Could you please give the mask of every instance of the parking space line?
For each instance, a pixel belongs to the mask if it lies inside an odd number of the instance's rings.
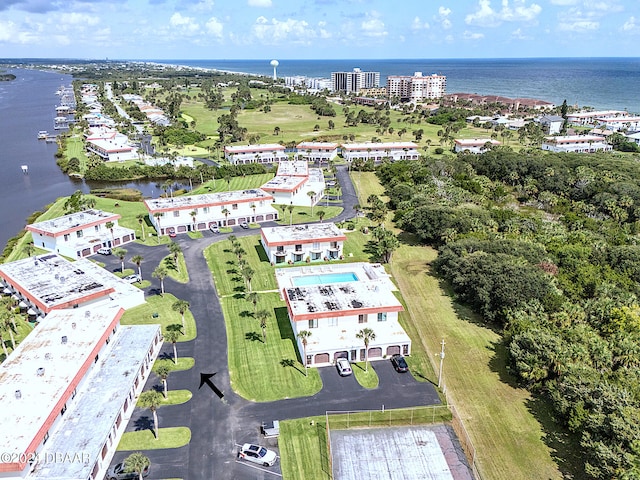
[[[235,462],[246,466],[254,469],[259,470],[264,472],[275,476],[282,477],[282,474],[275,472],[270,471],[255,465],[253,465],[244,461],[237,459],[236,458]]]

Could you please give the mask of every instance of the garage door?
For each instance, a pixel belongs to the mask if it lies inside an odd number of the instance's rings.
[[[369,358],[383,357],[382,356],[382,348],[380,347],[370,348],[368,354]]]
[[[346,351],[339,351],[334,354],[334,361],[340,358],[344,358],[348,359],[348,352]]]
[[[330,357],[328,353],[324,353],[322,354],[316,354],[314,360],[314,364],[318,364],[329,363],[330,361]]]
[[[386,355],[389,356],[397,354],[400,354],[400,346],[390,346],[388,347],[387,348]]]

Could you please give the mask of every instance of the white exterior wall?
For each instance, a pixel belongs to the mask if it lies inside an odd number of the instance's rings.
[[[257,148],[255,150],[251,149],[251,146],[246,146],[247,151],[239,152],[230,151],[225,148],[225,159],[234,165],[255,163],[268,164],[274,164],[281,161],[285,161],[289,159],[288,155],[284,152],[284,146],[282,149],[264,150]]]
[[[563,141],[553,140],[563,137],[554,137],[547,139],[542,143],[541,148],[544,150],[555,152],[589,153],[600,151],[612,151],[613,147],[601,139],[593,139],[590,141],[582,137],[578,136],[574,141]]]
[[[298,189],[291,191],[273,191],[264,185],[262,188],[274,197],[274,203],[281,204],[310,207],[312,199],[309,197],[308,192],[312,191],[316,193],[313,204],[316,205],[324,196],[324,192],[325,186],[324,182],[315,182],[307,181],[301,185]]]
[[[333,147],[322,147],[306,146],[300,143],[297,147],[297,155],[298,159],[305,160],[311,162],[327,162],[327,163],[337,157],[338,153],[337,145]]]
[[[344,241],[334,241],[320,242],[301,240],[294,244],[268,247],[263,238],[261,238],[261,243],[271,263],[275,264],[279,264],[291,262],[305,262],[308,257],[312,261],[323,261],[325,258],[330,259],[339,259],[343,254]]]
[[[376,339],[369,344],[369,361],[381,360],[395,353],[410,355],[411,351],[411,340],[398,324],[398,312],[386,312],[386,321],[378,321],[377,314],[368,314],[366,323],[360,323],[357,315],[340,316],[338,311],[335,318],[317,318],[317,327],[310,327],[310,321],[304,320],[296,322],[291,322],[293,331],[301,357],[305,354],[303,346],[298,336],[299,331],[306,330],[312,334],[307,340],[306,353],[307,357],[306,362],[308,366],[327,366],[335,363],[336,358],[341,357],[347,358],[351,361],[363,361],[365,348],[363,342],[355,336],[362,328],[370,328],[376,333]]]
[[[402,148],[395,147],[382,144],[370,143],[372,144],[356,148],[347,150],[343,144],[342,156],[346,161],[350,162],[357,159],[361,159],[366,160],[371,159],[376,162],[381,161],[385,158],[390,157],[391,161],[408,160],[415,160],[419,159],[419,154],[417,146],[407,147],[406,151]]]

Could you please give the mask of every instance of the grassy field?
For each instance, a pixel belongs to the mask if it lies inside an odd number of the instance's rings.
[[[377,387],[379,383],[379,379],[375,371],[371,366],[369,361],[369,368],[366,369],[364,362],[352,362],[351,364],[353,373],[355,377],[359,384],[365,388],[371,389]]]
[[[125,432],[122,437],[117,447],[117,451],[135,451],[174,448],[178,448],[188,444],[191,438],[191,432],[189,428],[185,427],[173,427],[169,428],[160,428],[157,440],[152,431],[147,429],[133,432]]]
[[[122,325],[160,324],[163,331],[168,325],[175,324],[181,324],[181,317],[180,313],[172,309],[172,305],[176,302],[177,298],[169,293],[165,293],[165,296],[155,295],[146,297],[146,303],[128,310],[124,314],[121,320]],[[196,326],[194,318],[190,311],[185,312],[185,334],[180,337],[178,342],[182,342],[192,340],[196,337]],[[178,347],[178,357],[180,357],[180,352]],[[159,315],[154,318],[155,313]]]

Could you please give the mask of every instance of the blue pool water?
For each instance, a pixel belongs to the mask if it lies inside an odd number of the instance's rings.
[[[293,277],[292,280],[293,285],[298,287],[311,285],[326,284],[350,282],[359,280],[355,273],[351,272],[344,272],[342,273],[337,273],[313,275],[308,275],[297,277]]]

